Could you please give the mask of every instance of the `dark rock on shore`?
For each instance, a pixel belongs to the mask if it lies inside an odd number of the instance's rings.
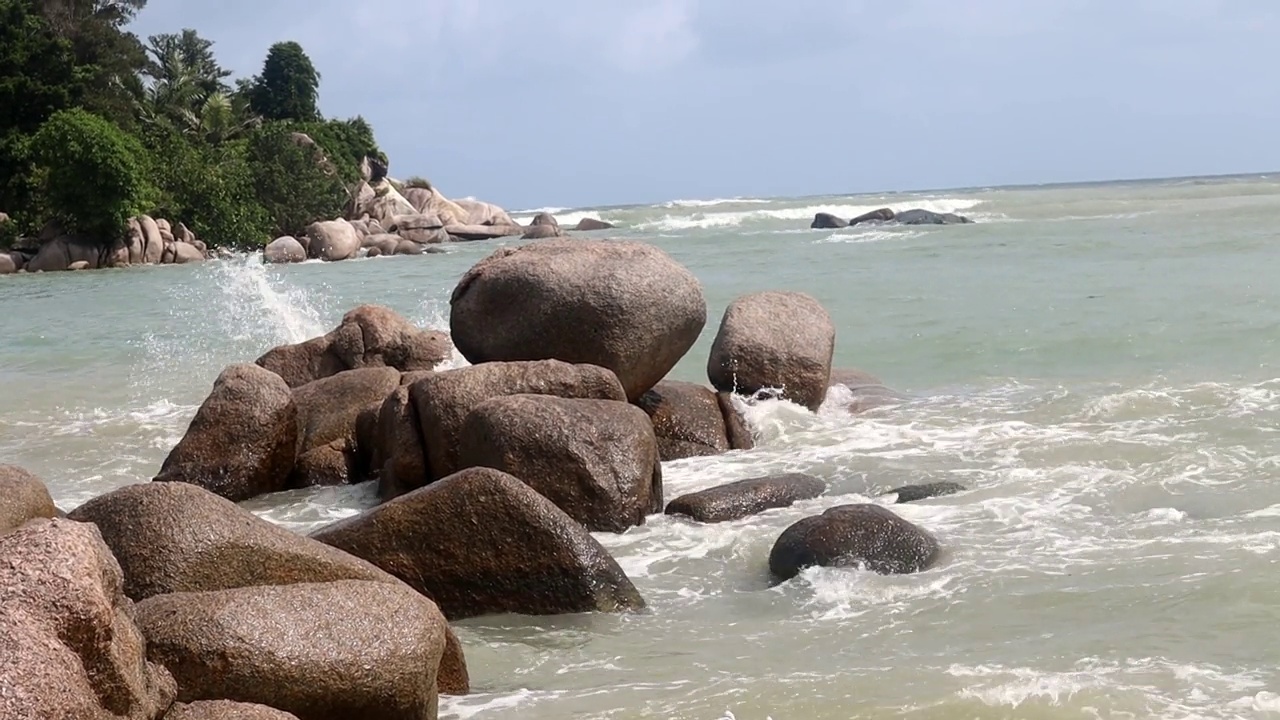
[[[620,241],[552,240],[499,250],[475,265],[464,275],[452,294],[450,325],[456,347],[471,363],[549,359],[598,365],[614,372],[632,402],[660,381],[695,342],[706,321],[706,307],[699,280],[659,249],[647,244]]]
[[[292,389],[346,370],[370,367],[391,367],[401,371],[429,370],[450,357],[452,347],[447,335],[435,331],[423,330],[388,308],[369,304],[361,305],[346,313],[338,327],[326,335],[301,343],[275,347],[256,360],[256,364],[281,376]]]
[[[586,529],[522,481],[491,468],[472,468],[400,497],[371,510],[317,531],[312,537],[378,565],[434,600],[449,620],[499,613],[546,614],[619,611],[644,608],[644,601],[613,558]]]
[[[188,591],[208,591],[250,586],[324,582],[348,579],[393,582],[389,576],[371,564],[265,520],[231,502],[199,488],[181,483],[146,483],[127,486],[91,500],[69,513],[69,519],[96,525],[125,573],[124,590],[129,597],[138,601],[155,595]]]
[[[540,394],[560,397],[625,401],[626,396],[616,376],[605,368],[584,364],[571,364],[555,360],[524,362],[492,362],[431,374],[413,383],[410,391],[421,425],[421,436],[424,440],[429,472],[428,481],[445,477],[462,469],[458,457],[462,428],[468,414],[479,404],[494,397],[521,394]],[[408,484],[402,483],[402,488],[411,489]]]
[[[403,585],[347,580],[326,583],[252,587],[155,596],[137,604],[138,622],[148,640],[147,657],[174,673],[179,701],[224,700],[264,704],[292,713],[301,720],[434,720],[437,712],[436,674],[445,645],[445,623],[435,605]]]
[[[730,447],[725,417],[715,391],[694,383],[664,380],[642,395],[635,403],[651,418],[662,462],[691,457],[717,455],[728,451]]]
[[[58,511],[44,482],[38,477],[22,468],[11,465],[0,465],[0,534],[16,529],[28,521],[39,518],[53,518],[58,516]]]
[[[378,497],[385,501],[427,484],[428,476],[425,444],[422,437],[421,424],[416,408],[411,399],[409,386],[403,385],[385,399],[379,410],[371,452],[370,468],[378,475]]]
[[[0,538],[0,717],[150,720],[160,717],[174,701],[177,688],[168,669],[146,660],[146,640],[135,622],[133,603],[123,594],[121,569],[93,526],[65,520],[38,519]]]
[[[770,572],[777,581],[789,580],[810,566],[844,567],[861,567],[882,574],[907,574],[929,569],[936,561],[940,552],[938,542],[932,535],[881,506],[869,503],[832,507],[821,515],[804,518],[786,529],[775,542],[769,557]]]
[[[843,219],[829,213],[819,212],[815,216],[810,226],[811,229],[839,229],[847,227],[851,224]]]
[[[821,406],[827,392],[835,341],[835,328],[828,314],[817,300],[804,293],[771,291],[744,295],[734,300],[726,310],[712,347],[708,363],[708,376],[713,386],[720,391],[751,395],[764,391],[776,391],[782,397],[815,411]]]
[[[165,459],[156,481],[179,481],[196,485],[234,501],[242,501],[265,493],[283,490],[298,455],[300,441],[297,408],[290,389],[278,375],[254,365],[238,364],[227,367],[218,377],[210,394],[196,413],[184,436]]]
[[[770,509],[788,507],[799,501],[818,497],[826,491],[826,483],[816,477],[800,474],[784,474],[743,480],[680,496],[666,505],[665,514],[686,516],[703,523],[717,523],[735,520],[757,514]]]
[[[958,483],[945,481],[925,484],[904,486],[890,490],[888,494],[897,494],[896,503],[908,503],[935,497],[944,496],[966,491],[966,487]]]
[[[648,416],[636,406],[613,400],[567,399],[541,395],[513,395],[490,399],[476,406],[468,415],[462,429],[458,458],[462,467],[489,467],[519,478],[591,531],[620,532],[645,522],[646,516],[662,507],[662,481],[656,440]]]

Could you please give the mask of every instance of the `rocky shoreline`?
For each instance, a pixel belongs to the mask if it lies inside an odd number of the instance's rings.
[[[332,332],[225,369],[153,480],[116,489],[63,515],[39,479],[17,467],[0,465],[0,600],[3,604],[0,715],[7,717],[254,718],[426,720],[437,716],[438,696],[467,694],[472,672],[450,622],[497,613],[536,615],[642,610],[646,600],[592,532],[622,533],[660,512],[704,523],[724,522],[825,495],[826,483],[800,474],[756,478],[665,500],[662,462],[750,450],[755,442],[740,407],[764,397],[780,397],[815,411],[837,384],[850,391],[849,413],[904,399],[864,372],[831,368],[837,333],[824,307],[803,292],[760,292],[738,297],[723,314],[707,363],[708,386],[667,378],[707,325],[707,308],[699,280],[660,249],[643,243],[553,237],[495,251],[466,272],[451,296],[450,333],[420,329],[385,307],[364,304],[348,312]],[[764,571],[781,583],[812,565],[863,567],[881,573],[915,573],[936,563],[941,549],[935,537],[879,504],[834,505],[794,524],[778,536]],[[376,482],[380,505],[304,536],[264,521],[235,503],[293,488]],[[956,485],[894,490],[900,502],[964,490]],[[471,365],[437,371],[456,348]]]

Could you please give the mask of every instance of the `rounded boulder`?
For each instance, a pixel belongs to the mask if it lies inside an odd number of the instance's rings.
[[[631,402],[658,383],[693,345],[706,322],[706,306],[699,280],[657,247],[635,242],[550,240],[499,250],[469,269],[452,293],[450,325],[456,347],[471,363],[550,359],[598,365],[615,372]]]
[[[939,543],[932,535],[880,505],[868,504],[834,506],[818,516],[805,518],[787,528],[776,541],[769,556],[770,571],[776,581],[784,581],[794,577],[807,567],[860,567],[881,574],[906,574],[926,570],[935,563],[940,553]]]
[[[290,236],[282,236],[270,242],[263,250],[265,263],[282,264],[302,262],[307,259],[307,251],[298,240]]]
[[[710,381],[718,390],[751,396],[762,391],[778,392],[780,396],[815,411],[821,406],[827,392],[835,343],[835,328],[829,315],[817,300],[804,293],[771,291],[745,295],[734,300],[726,310],[711,349],[707,370]]]
[[[11,465],[0,465],[0,534],[18,528],[31,519],[57,517],[58,511],[44,482],[38,477],[22,468]]]
[[[799,501],[818,497],[826,491],[826,484],[821,479],[802,474],[786,474],[743,480],[680,496],[669,503],[664,514],[686,516],[703,523],[717,523],[740,519],[771,509],[788,507]]]

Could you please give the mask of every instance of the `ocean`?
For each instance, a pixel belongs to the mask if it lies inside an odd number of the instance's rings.
[[[707,353],[725,306],[738,294],[769,289],[805,290],[825,304],[837,326],[836,366],[866,369],[909,397],[904,403],[851,417],[835,395],[818,414],[774,400],[747,408],[758,449],[664,464],[667,496],[775,472],[808,472],[829,482],[826,496],[737,522],[707,527],[661,515],[623,535],[598,534],[650,604],[642,614],[479,618],[456,623],[469,660],[474,694],[442,702],[442,718],[797,720],[868,718],[1260,718],[1280,715],[1280,552],[1280,248],[1280,175],[786,199],[679,200],[652,206],[556,209],[562,225],[590,216],[618,224],[607,236],[654,242],[702,281],[710,315],[701,339],[671,375],[704,383]],[[250,361],[270,347],[323,334],[357,303],[386,304],[425,326],[447,329],[448,296],[463,271],[508,240],[449,245],[447,254],[268,267],[254,254],[201,265],[0,277],[0,459],[42,475],[64,510],[115,487],[152,478],[225,364]],[[853,570],[815,569],[771,588],[765,559],[781,530],[835,504],[889,501],[880,494],[904,483],[959,481],[970,491],[893,508],[940,538],[943,560],[927,573],[890,577]],[[375,502],[368,485],[285,493],[246,504],[264,517],[302,532],[353,514]],[[975,225],[809,230],[815,211],[851,216],[883,206],[963,213]]]

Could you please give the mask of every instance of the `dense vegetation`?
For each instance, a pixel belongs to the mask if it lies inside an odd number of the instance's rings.
[[[33,233],[50,220],[108,243],[121,234],[127,218],[141,211],[185,224],[210,245],[259,245],[280,234],[297,234],[311,221],[338,215],[365,155],[382,158],[370,126],[362,119],[324,119],[318,108],[320,75],[298,42],[281,42],[269,49],[260,75],[232,82],[231,73],[219,65],[211,42],[189,29],[140,40],[126,28],[147,0],[0,0],[0,209],[13,219],[0,230],[0,243],[17,233]]]

